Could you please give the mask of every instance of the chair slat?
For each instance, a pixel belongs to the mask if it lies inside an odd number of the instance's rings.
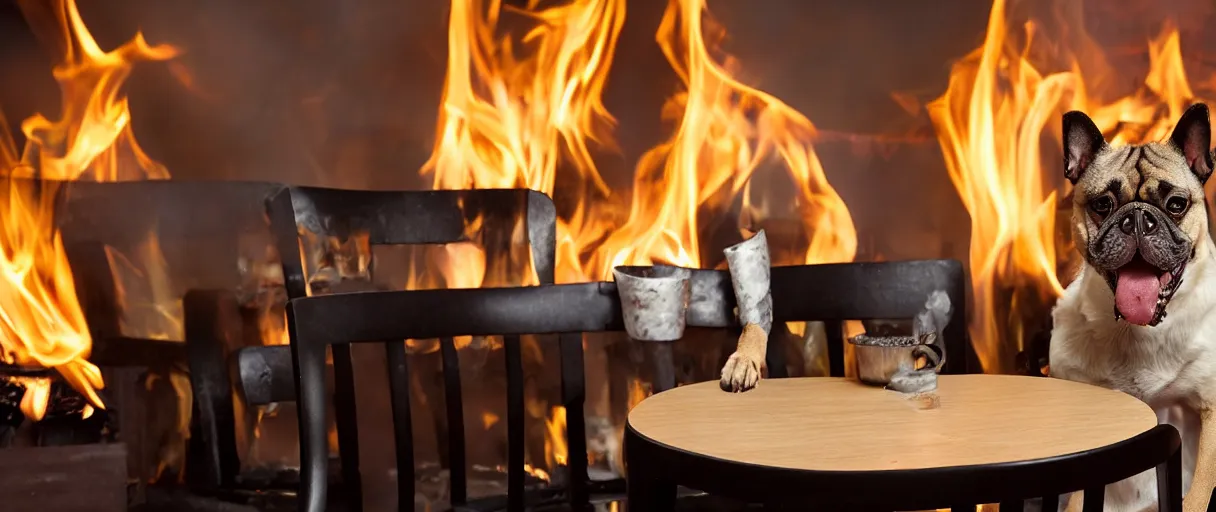
[[[334,345],[330,347],[332,355],[334,376],[334,405],[339,454],[341,461],[341,470],[349,511],[362,511],[362,493],[359,445],[357,432],[358,424],[358,416],[355,395],[352,349],[352,345]]]
[[[570,484],[569,501],[573,509],[578,509],[589,502],[587,445],[586,426],[584,408],[586,394],[583,340],[582,334],[565,333],[559,335],[559,346],[561,363],[562,383],[561,401],[566,413],[567,468]]]
[[[507,391],[506,395],[507,405],[508,455],[508,510],[512,512],[523,512],[524,508],[525,454],[525,408],[521,342],[518,335],[503,336],[507,375]]]
[[[1102,512],[1104,509],[1105,486],[1098,486],[1085,489],[1083,495],[1083,512]]]
[[[844,343],[846,343],[842,323],[839,321],[826,321],[825,326],[829,367],[829,375],[835,377],[845,377],[845,360],[844,356],[845,348]]]
[[[460,367],[458,354],[454,340],[450,337],[440,338],[444,385],[444,396],[448,428],[448,438],[449,482],[450,502],[454,505],[467,503],[467,474],[468,466],[465,445],[466,444]]]

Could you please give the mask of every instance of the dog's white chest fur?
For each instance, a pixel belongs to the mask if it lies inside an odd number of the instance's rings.
[[[1184,280],[1169,307],[1166,319],[1156,327],[1136,326],[1114,318],[1114,297],[1108,285],[1099,274],[1087,265],[1083,266],[1082,275],[1067,288],[1053,312],[1054,327],[1050,347],[1050,372],[1053,377],[1089,383],[1126,392],[1148,403],[1157,413],[1160,419],[1180,429],[1184,443],[1184,484],[1190,480],[1198,436],[1198,407],[1216,397],[1216,258],[1211,239],[1204,239],[1197,248],[1197,256],[1185,273]],[[1151,471],[1108,487],[1106,509],[1110,511],[1156,510],[1155,476]]]

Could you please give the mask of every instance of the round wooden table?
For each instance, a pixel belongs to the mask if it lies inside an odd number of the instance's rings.
[[[1150,407],[1130,395],[1094,386],[1050,378],[989,375],[941,375],[936,393],[914,397],[840,378],[766,379],[748,393],[724,393],[716,380],[677,388],[646,398],[629,413],[625,439],[629,512],[673,509],[677,485],[753,503],[793,503],[846,510],[960,508],[985,503],[1007,503],[1021,507],[1021,500],[1038,497],[1053,503],[1060,494],[1086,489],[1086,509],[1100,504],[1103,486],[1157,466],[1162,510],[1181,510],[1180,440],[1172,426],[1160,425]]]

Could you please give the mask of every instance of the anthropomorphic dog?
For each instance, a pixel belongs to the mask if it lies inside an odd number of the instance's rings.
[[[1149,404],[1163,421],[1178,427],[1183,437],[1183,483],[1189,488],[1184,498],[1184,511],[1205,511],[1216,480],[1216,328],[1216,248],[1209,233],[1209,220],[1203,185],[1213,172],[1209,110],[1201,103],[1184,112],[1168,141],[1136,145],[1111,146],[1090,118],[1080,112],[1068,112],[1063,119],[1066,178],[1075,186],[1071,222],[1075,245],[1084,260],[1079,276],[1068,286],[1053,312],[1054,325],[1050,348],[1050,373],[1053,377],[1089,383],[1127,392]],[[1107,511],[1156,510],[1156,478],[1152,470],[1107,487],[1105,501]],[[1076,508],[1078,499],[1072,499],[1068,509]]]

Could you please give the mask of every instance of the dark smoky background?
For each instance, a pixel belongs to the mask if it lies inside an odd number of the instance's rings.
[[[429,0],[303,0],[289,3],[242,0],[77,0],[84,21],[103,50],[113,49],[142,31],[150,44],[173,44],[183,52],[172,61],[138,63],[124,89],[129,98],[135,136],[149,155],[166,165],[175,179],[272,181],[293,184],[369,189],[425,189],[431,180],[418,174],[433,145],[446,63],[448,2]],[[835,0],[710,0],[710,9],[729,33],[723,47],[740,61],[739,80],[776,96],[811,119],[822,132],[815,146],[829,179],[850,209],[859,237],[858,259],[954,258],[967,262],[969,219],[949,179],[923,104],[944,93],[953,62],[982,44],[991,3],[977,0]],[[1041,22],[1039,54],[1048,62],[1086,34],[1095,41],[1115,70],[1108,88],[1128,93],[1138,88],[1148,67],[1147,44],[1169,19],[1179,26],[1190,84],[1200,93],[1213,90],[1216,42],[1203,31],[1213,20],[1213,3],[1204,0],[1014,0],[1009,7],[1012,28],[1031,16]],[[666,1],[630,0],[604,102],[619,122],[615,134],[621,152],[599,151],[596,162],[613,190],[627,195],[638,156],[669,137],[673,127],[660,119],[661,106],[680,85],[654,39]],[[20,145],[19,122],[38,111],[54,119],[59,114],[60,92],[51,71],[58,54],[31,30],[15,1],[0,3],[0,107]],[[198,231],[165,227],[160,232],[170,269],[203,276],[202,265],[222,265],[235,276],[235,257],[199,256]],[[503,385],[502,364],[485,353],[461,361],[472,381],[465,390],[501,414]],[[392,466],[385,396],[375,406],[360,407],[361,423],[378,425],[378,438],[364,445],[366,468]],[[489,466],[502,461],[501,434],[470,436],[472,457]],[[778,198],[790,191],[781,169],[770,166],[757,175],[757,187]],[[295,456],[294,421],[283,415],[280,445],[264,458]],[[382,363],[367,364],[359,389],[385,389]],[[602,403],[603,390],[589,389],[589,414],[607,414]],[[606,379],[588,351],[589,388]],[[369,480],[384,496],[394,496],[389,480]],[[434,450],[433,436],[424,425],[418,446]],[[217,204],[199,216],[227,214],[233,205]],[[480,421],[478,405],[466,409],[470,426]],[[537,394],[556,396],[551,385]],[[794,216],[794,208],[774,214]],[[172,199],[157,202],[176,208]]]
[[[352,187],[421,187],[416,171],[431,151],[445,65],[448,3],[409,0],[309,1],[286,5],[228,0],[167,2],[79,0],[84,21],[104,49],[114,48],[141,30],[150,43],[168,43],[184,50],[174,61],[138,64],[127,84],[137,137],[147,150],[180,178],[244,179]],[[889,3],[878,0],[809,3],[793,0],[746,2],[720,0],[709,6],[728,30],[727,48],[743,62],[742,80],[778,96],[826,129],[862,133],[880,132],[900,123],[897,117],[906,115],[890,98],[891,91],[942,91],[951,59],[966,53],[980,41],[989,6],[969,1]],[[637,156],[669,135],[671,127],[659,122],[659,107],[678,85],[653,38],[666,2],[629,2],[627,22],[620,40],[605,102],[618,120],[622,155],[604,155],[606,174],[625,188]],[[50,72],[55,54],[35,40],[14,4],[4,6],[1,103],[13,125],[37,110],[53,116],[58,108],[58,91]]]
[[[174,61],[139,63],[127,83],[136,136],[148,153],[165,164],[176,178],[268,181],[349,188],[428,188],[431,182],[417,172],[431,151],[445,70],[448,2],[407,0],[309,1],[286,4],[229,0],[161,2],[150,0],[79,0],[81,15],[103,49],[112,49],[142,30],[150,44],[170,43],[183,51]],[[729,32],[724,47],[741,61],[741,81],[775,95],[810,118],[825,134],[816,147],[830,180],[850,207],[861,241],[860,257],[965,257],[966,215],[948,180],[923,104],[944,92],[952,62],[981,44],[991,4],[967,0],[808,2],[797,0],[712,0],[709,8]],[[1159,33],[1165,19],[1178,22],[1193,86],[1209,75],[1211,43],[1201,30],[1212,17],[1213,6],[1200,0],[1101,2],[1061,2],[1057,0],[1014,0],[1009,8],[1011,18],[1041,19],[1044,37],[1067,45],[1071,36],[1086,31],[1116,64],[1122,87],[1133,90],[1147,68],[1147,41]],[[631,1],[604,101],[618,120],[619,153],[600,151],[596,160],[610,185],[619,192],[629,189],[637,157],[669,136],[673,126],[660,121],[660,107],[679,84],[654,39],[666,2]],[[15,133],[21,120],[35,112],[57,115],[60,94],[50,71],[56,54],[34,37],[14,2],[0,6],[0,105]],[[904,233],[941,239],[940,243],[908,243]],[[896,102],[893,92],[916,102]]]

